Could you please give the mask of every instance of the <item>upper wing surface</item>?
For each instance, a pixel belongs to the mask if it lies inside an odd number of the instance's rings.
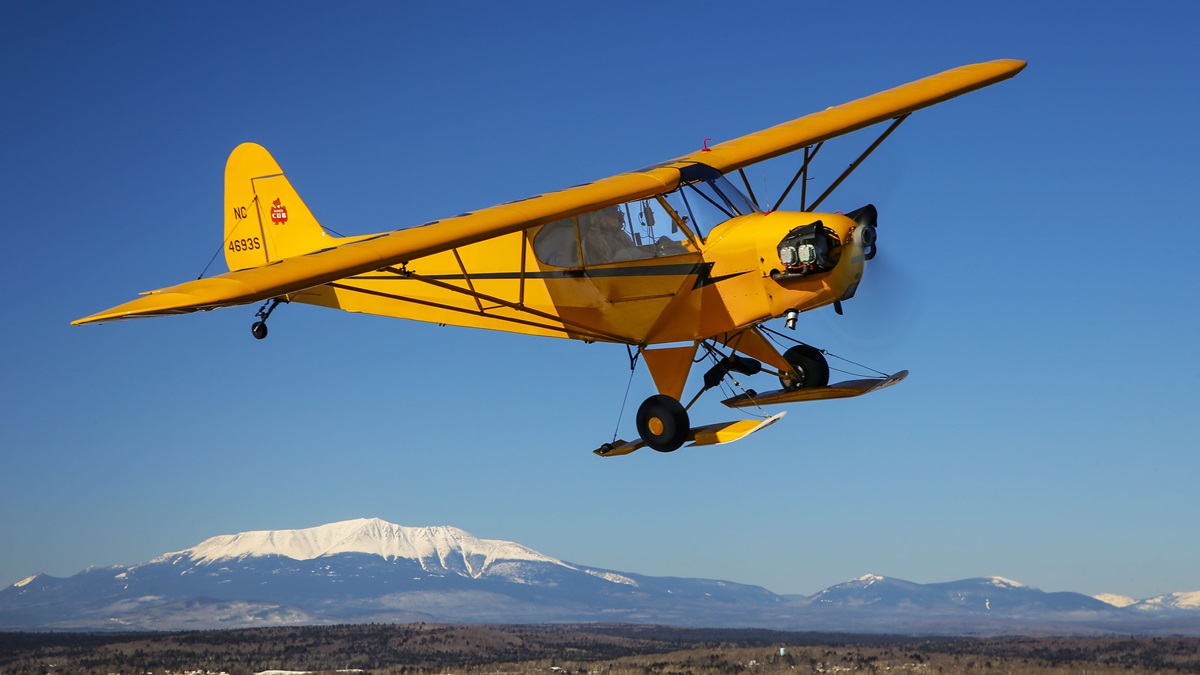
[[[416,227],[365,237],[327,249],[285,259],[259,267],[229,272],[209,278],[195,280],[150,292],[135,300],[75,321],[74,325],[119,319],[187,313],[261,301],[388,266],[399,264],[441,251],[473,243],[572,215],[662,192],[678,183],[679,171],[667,166],[644,171],[628,173],[575,187],[493,207]]]
[[[812,114],[754,133],[713,146],[706,151],[695,152],[678,160],[701,162],[725,173],[778,156],[918,110],[1013,77],[1025,67],[1026,62],[1019,60],[997,60],[957,68]]]
[[[262,301],[461,246],[474,243],[580,213],[673,190],[678,186],[681,168],[694,163],[705,164],[725,173],[911,112],[1012,77],[1025,67],[1025,61],[1000,60],[957,68],[744,136],[657,166],[427,224],[373,236],[357,237],[334,247],[269,263],[265,266],[234,271],[153,291],[135,300],[72,322],[78,324],[138,317],[178,314]]]

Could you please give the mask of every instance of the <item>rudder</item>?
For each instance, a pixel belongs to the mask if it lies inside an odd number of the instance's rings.
[[[254,143],[243,143],[233,150],[227,162],[225,174],[225,202],[224,249],[227,266],[232,271],[262,266],[274,261],[307,253],[330,246],[335,238],[325,232],[285,176],[277,163],[266,149]]]

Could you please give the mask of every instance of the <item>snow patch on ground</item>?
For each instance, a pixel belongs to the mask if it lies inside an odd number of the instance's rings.
[[[634,580],[620,574],[609,572],[604,572],[588,569],[582,570],[588,574],[605,580],[613,583],[629,585],[636,587],[639,585]]]
[[[995,576],[991,576],[986,579],[993,585],[998,587],[1019,588],[1030,588],[1026,585],[1003,577]]]

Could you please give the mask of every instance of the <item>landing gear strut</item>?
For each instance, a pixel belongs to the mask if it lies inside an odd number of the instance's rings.
[[[260,307],[256,314],[260,319],[252,324],[251,331],[255,339],[261,340],[267,337],[268,331],[266,321],[277,306],[282,302],[288,301],[283,298],[273,298]]]

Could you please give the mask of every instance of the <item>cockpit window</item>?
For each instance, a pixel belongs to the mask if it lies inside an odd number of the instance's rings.
[[[555,266],[577,268],[633,260],[679,255],[695,251],[708,232],[731,218],[756,212],[756,208],[724,177],[718,175],[710,179],[689,183],[670,193],[604,208],[545,224],[533,238],[534,255],[543,263]]]
[[[685,231],[679,227],[670,210],[660,198],[652,197],[605,208],[549,223],[540,229],[533,239],[534,254],[543,263],[560,267],[583,267],[603,264],[684,254],[695,250]]]
[[[575,218],[571,217],[546,224],[538,232],[533,241],[534,254],[541,262],[560,267],[580,267],[580,257]]]

